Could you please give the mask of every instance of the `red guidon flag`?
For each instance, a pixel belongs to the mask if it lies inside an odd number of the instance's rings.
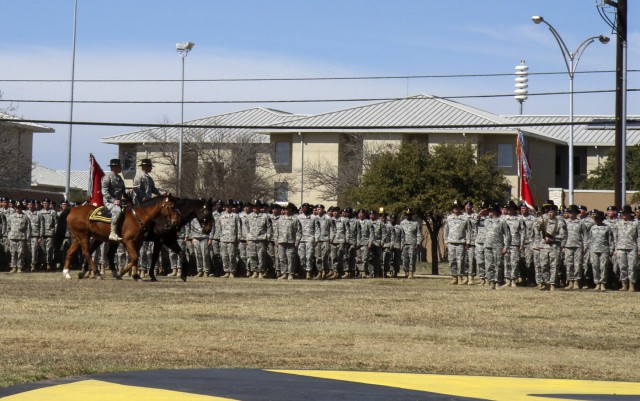
[[[532,193],[529,184],[532,177],[531,169],[528,158],[528,154],[523,133],[519,132],[517,139],[517,143],[516,150],[518,158],[520,177],[521,199],[530,209],[535,210],[535,205]]]
[[[90,169],[89,182],[87,194],[88,194],[88,202],[94,206],[102,206],[104,205],[102,193],[101,188],[101,181],[105,174],[100,166],[91,153],[90,155]]]

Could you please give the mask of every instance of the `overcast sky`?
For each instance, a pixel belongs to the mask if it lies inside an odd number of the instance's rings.
[[[588,37],[603,34],[613,37],[609,45],[592,44],[585,52],[577,71],[615,69],[615,37],[598,12],[594,0],[547,0],[525,1],[503,0],[377,0],[270,1],[161,0],[78,0],[76,63],[76,79],[181,79],[181,62],[174,43],[189,40],[197,44],[186,59],[185,79],[386,76],[511,73],[522,58],[533,72],[567,72],[558,46],[547,27],[531,23],[531,15],[541,15],[557,29],[571,50]],[[12,82],[7,80],[70,79],[73,14],[73,0],[0,0],[4,16],[0,29],[0,88],[4,100],[70,100],[70,83]],[[185,100],[197,101],[390,98],[424,93],[443,97],[513,93],[513,76],[495,77],[399,79],[343,81],[185,82]],[[180,122],[180,103],[168,104],[75,104],[74,121],[143,123]],[[75,100],[113,100],[180,101],[180,82],[148,83],[75,83]],[[130,127],[110,127],[74,126],[72,164],[74,170],[88,170],[88,155],[91,151],[104,166],[110,158],[117,157],[117,146],[100,144],[100,138],[136,130]],[[258,106],[298,113],[311,114],[356,106],[354,102],[324,103],[222,104],[185,104],[185,120]],[[34,161],[51,168],[66,169],[67,125],[50,124],[57,133],[34,135]],[[15,102],[17,116],[32,119],[68,121],[69,104]],[[575,114],[613,114],[615,107],[613,94],[575,94]],[[524,105],[524,114],[568,114],[568,95],[531,96]],[[456,99],[461,102],[501,115],[518,114],[518,104],[512,97]],[[568,91],[568,75],[530,76],[530,93]],[[575,91],[614,89],[614,73],[576,75]],[[639,37],[636,3],[629,1],[629,70],[638,69]],[[633,91],[628,96],[628,114],[639,114],[637,96]],[[628,88],[638,88],[638,73],[630,72]]]

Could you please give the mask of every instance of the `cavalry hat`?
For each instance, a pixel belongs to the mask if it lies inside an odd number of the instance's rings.
[[[145,158],[140,161],[139,166],[148,166],[153,167],[153,165],[151,159]]]
[[[108,165],[108,166],[112,167],[116,166],[117,167],[122,167],[122,165],[120,159],[111,159]]]

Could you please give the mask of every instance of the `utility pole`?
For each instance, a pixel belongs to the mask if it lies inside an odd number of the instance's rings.
[[[617,36],[616,47],[616,78],[615,76],[616,90],[615,123],[615,160],[614,183],[614,200],[616,205],[621,206],[626,203],[626,125],[627,115],[626,99],[627,81],[626,77],[627,73],[627,0],[603,0],[604,4],[598,5],[598,11],[603,18],[613,29]],[[609,6],[615,9],[616,18],[613,21],[609,18],[605,9],[605,5]]]

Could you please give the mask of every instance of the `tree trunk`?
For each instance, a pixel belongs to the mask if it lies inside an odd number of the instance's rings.
[[[429,233],[431,242],[432,267],[432,275],[438,275],[439,273],[438,266],[439,262],[438,249],[439,251],[438,236],[439,232],[442,226],[441,224],[436,225],[432,226],[429,224],[427,224],[427,229]]]

